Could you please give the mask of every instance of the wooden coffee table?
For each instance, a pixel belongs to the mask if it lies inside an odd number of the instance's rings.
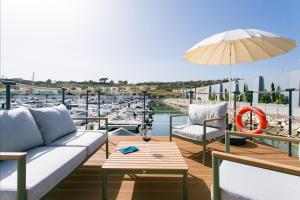
[[[119,143],[116,149],[105,162],[102,166],[103,174],[103,187],[102,196],[103,200],[107,200],[107,176],[110,174],[173,174],[181,174],[183,177],[183,199],[186,200],[188,199],[188,176],[187,178],[188,167],[179,150],[176,143],[168,142],[139,142],[125,141]],[[123,154],[117,149],[129,146],[134,146],[138,147],[140,151],[128,154]]]

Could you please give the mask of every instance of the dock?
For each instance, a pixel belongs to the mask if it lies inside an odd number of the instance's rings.
[[[131,199],[136,200],[164,200],[168,199],[177,200],[181,200],[182,188],[182,177],[174,175],[114,175],[108,179],[108,199],[115,200],[127,200]],[[101,149],[82,166],[78,169],[50,194],[44,199],[51,200],[101,200],[101,188],[102,184],[101,180],[101,166],[105,159],[105,154],[104,149]],[[209,200],[211,195],[212,173],[210,152],[207,152],[208,166],[202,166],[202,147],[198,145],[178,139],[173,139],[177,144],[189,168],[188,174],[189,188],[189,200]],[[274,162],[289,165],[300,167],[300,163],[298,157],[289,157],[286,152],[256,141],[247,141],[246,145],[238,147],[231,146],[231,153]],[[109,138],[110,151],[114,150],[117,144],[121,141],[142,141],[142,138],[137,136],[114,136]],[[208,150],[224,151],[224,144],[219,142],[215,142],[208,145]],[[168,136],[154,136],[150,142],[168,141]]]

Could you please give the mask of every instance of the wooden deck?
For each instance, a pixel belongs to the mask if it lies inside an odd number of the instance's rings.
[[[168,199],[177,200],[181,199],[182,195],[182,177],[175,175],[111,175],[108,180],[108,199],[133,199],[150,200],[154,199],[158,200],[160,199],[164,200]],[[46,199],[68,199],[73,200],[80,199],[84,200],[95,199],[101,200],[101,166],[104,161],[105,157],[104,149],[101,149],[71,176],[67,178],[64,182],[49,195]],[[201,146],[175,138],[172,140],[176,142],[182,154],[188,165],[189,195],[190,200],[197,199],[206,200],[210,199],[210,190],[212,181],[211,158],[207,155],[209,166],[203,166],[201,158]],[[287,154],[277,149],[257,142],[249,141],[246,146],[230,148],[232,153],[275,162],[283,164],[292,165],[300,167],[300,163],[298,158],[292,158],[287,156]],[[109,142],[111,151],[115,148],[119,141],[141,141],[141,137],[129,136],[119,136],[117,137],[111,137]],[[209,150],[213,150],[224,151],[224,145],[218,141],[208,145]],[[168,141],[168,137],[164,136],[152,137],[152,141]]]

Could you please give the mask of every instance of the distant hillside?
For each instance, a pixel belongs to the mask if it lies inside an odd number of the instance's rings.
[[[223,82],[227,82],[228,80],[227,79],[219,80],[208,80],[190,81],[186,81],[164,82],[145,82],[133,84],[131,84],[126,81],[119,81],[116,83],[112,81],[97,82],[92,80],[88,81],[79,82],[77,81],[53,81],[49,79],[45,81],[35,81],[33,82],[29,80],[19,79],[21,78],[16,78],[14,79],[7,79],[9,80],[17,82],[16,83],[28,85],[32,85],[41,87],[45,87],[58,88],[64,87],[72,89],[72,88],[77,87],[84,89],[91,87],[104,86],[110,87],[114,86],[118,87],[119,86],[154,86],[159,90],[168,91],[177,90],[183,88],[191,88],[200,87]],[[103,77],[102,79],[99,80],[103,80]]]

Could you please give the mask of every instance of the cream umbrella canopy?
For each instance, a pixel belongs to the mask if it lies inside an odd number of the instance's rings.
[[[196,64],[213,65],[229,65],[229,108],[231,111],[231,65],[240,63],[245,62],[250,62],[269,58],[289,52],[291,49],[295,48],[296,44],[294,40],[286,38],[281,37],[272,33],[256,29],[237,29],[216,34],[201,41],[185,53],[184,57],[189,61]]]

